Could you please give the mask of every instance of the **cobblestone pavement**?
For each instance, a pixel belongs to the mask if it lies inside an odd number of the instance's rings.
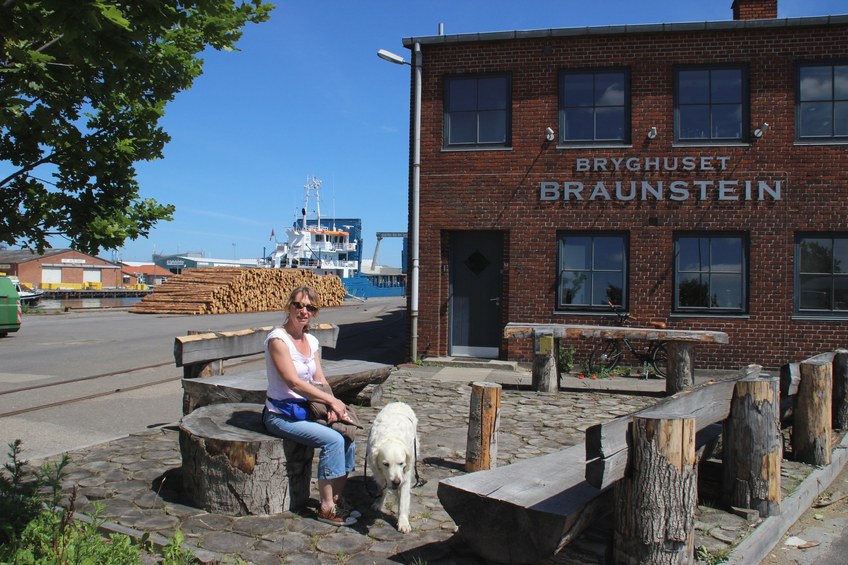
[[[168,540],[178,529],[186,536],[186,545],[206,562],[329,564],[392,563],[471,564],[484,563],[464,548],[452,520],[439,503],[436,492],[440,479],[463,473],[471,383],[461,378],[438,379],[439,367],[415,367],[397,369],[383,385],[381,398],[372,406],[360,405],[356,409],[363,423],[370,423],[383,403],[399,399],[411,405],[418,415],[421,441],[418,470],[426,485],[412,490],[411,521],[413,532],[404,536],[397,531],[394,513],[380,514],[369,509],[374,482],[363,477],[364,440],[359,440],[357,468],[348,484],[347,497],[364,515],[352,528],[338,528],[318,522],[310,510],[301,515],[285,512],[279,515],[235,517],[207,513],[192,506],[184,498],[181,486],[181,462],[176,424],[70,453],[71,462],[62,489],[69,494],[76,488],[76,511],[92,514],[95,503],[101,506],[100,516],[111,530],[150,533],[154,540]],[[583,441],[586,427],[633,412],[656,402],[656,396],[608,392],[589,388],[550,394],[531,392],[527,387],[506,384],[502,392],[498,446],[498,466],[545,454]],[[696,543],[718,553],[744,535],[750,526],[742,517],[701,507],[698,518]],[[546,563],[603,563],[610,541],[610,518],[591,527],[579,538]],[[313,503],[318,493],[313,484]]]

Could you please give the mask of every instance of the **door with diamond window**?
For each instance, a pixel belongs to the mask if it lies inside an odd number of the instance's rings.
[[[502,232],[476,232],[451,232],[450,261],[450,302],[449,306],[450,342],[450,355],[497,359],[502,338],[501,296],[502,290],[503,238]]]

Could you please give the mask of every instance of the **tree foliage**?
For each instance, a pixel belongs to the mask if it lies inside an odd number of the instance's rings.
[[[141,196],[134,163],[159,158],[170,136],[158,125],[168,103],[202,73],[204,49],[233,50],[246,23],[267,21],[273,6],[256,0],[0,0],[0,243],[44,250],[50,236],[65,236],[72,247],[91,254],[121,246],[125,240],[146,236],[158,221],[171,221],[174,207]]]

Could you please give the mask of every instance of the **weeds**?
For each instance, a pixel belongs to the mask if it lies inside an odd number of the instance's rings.
[[[142,563],[142,552],[154,552],[154,548],[146,535],[138,546],[128,535],[112,534],[105,538],[99,532],[105,520],[101,516],[102,506],[97,504],[90,521],[74,520],[76,495],[76,489],[64,503],[61,483],[70,460],[66,454],[57,463],[46,463],[33,472],[27,472],[27,462],[21,459],[21,440],[9,444],[9,462],[5,463],[0,474],[0,563],[48,563],[60,565],[78,563],[92,563],[112,565],[138,565]],[[188,565],[196,562],[193,554],[182,546],[185,537],[178,530],[163,550],[162,561],[165,565]]]

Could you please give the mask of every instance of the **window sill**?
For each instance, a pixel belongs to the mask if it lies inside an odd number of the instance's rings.
[[[790,320],[797,321],[808,321],[831,322],[843,322],[848,321],[848,314],[826,315],[798,314],[793,314]]]
[[[809,140],[796,140],[794,143],[795,146],[843,146],[848,145],[848,139],[844,140],[821,140],[817,141]]]
[[[444,153],[459,152],[472,152],[495,151],[512,151],[513,147],[455,147],[443,148],[440,150]]]
[[[578,150],[601,149],[632,149],[633,147],[632,143],[610,143],[608,144],[557,144],[555,149],[562,150]]]

